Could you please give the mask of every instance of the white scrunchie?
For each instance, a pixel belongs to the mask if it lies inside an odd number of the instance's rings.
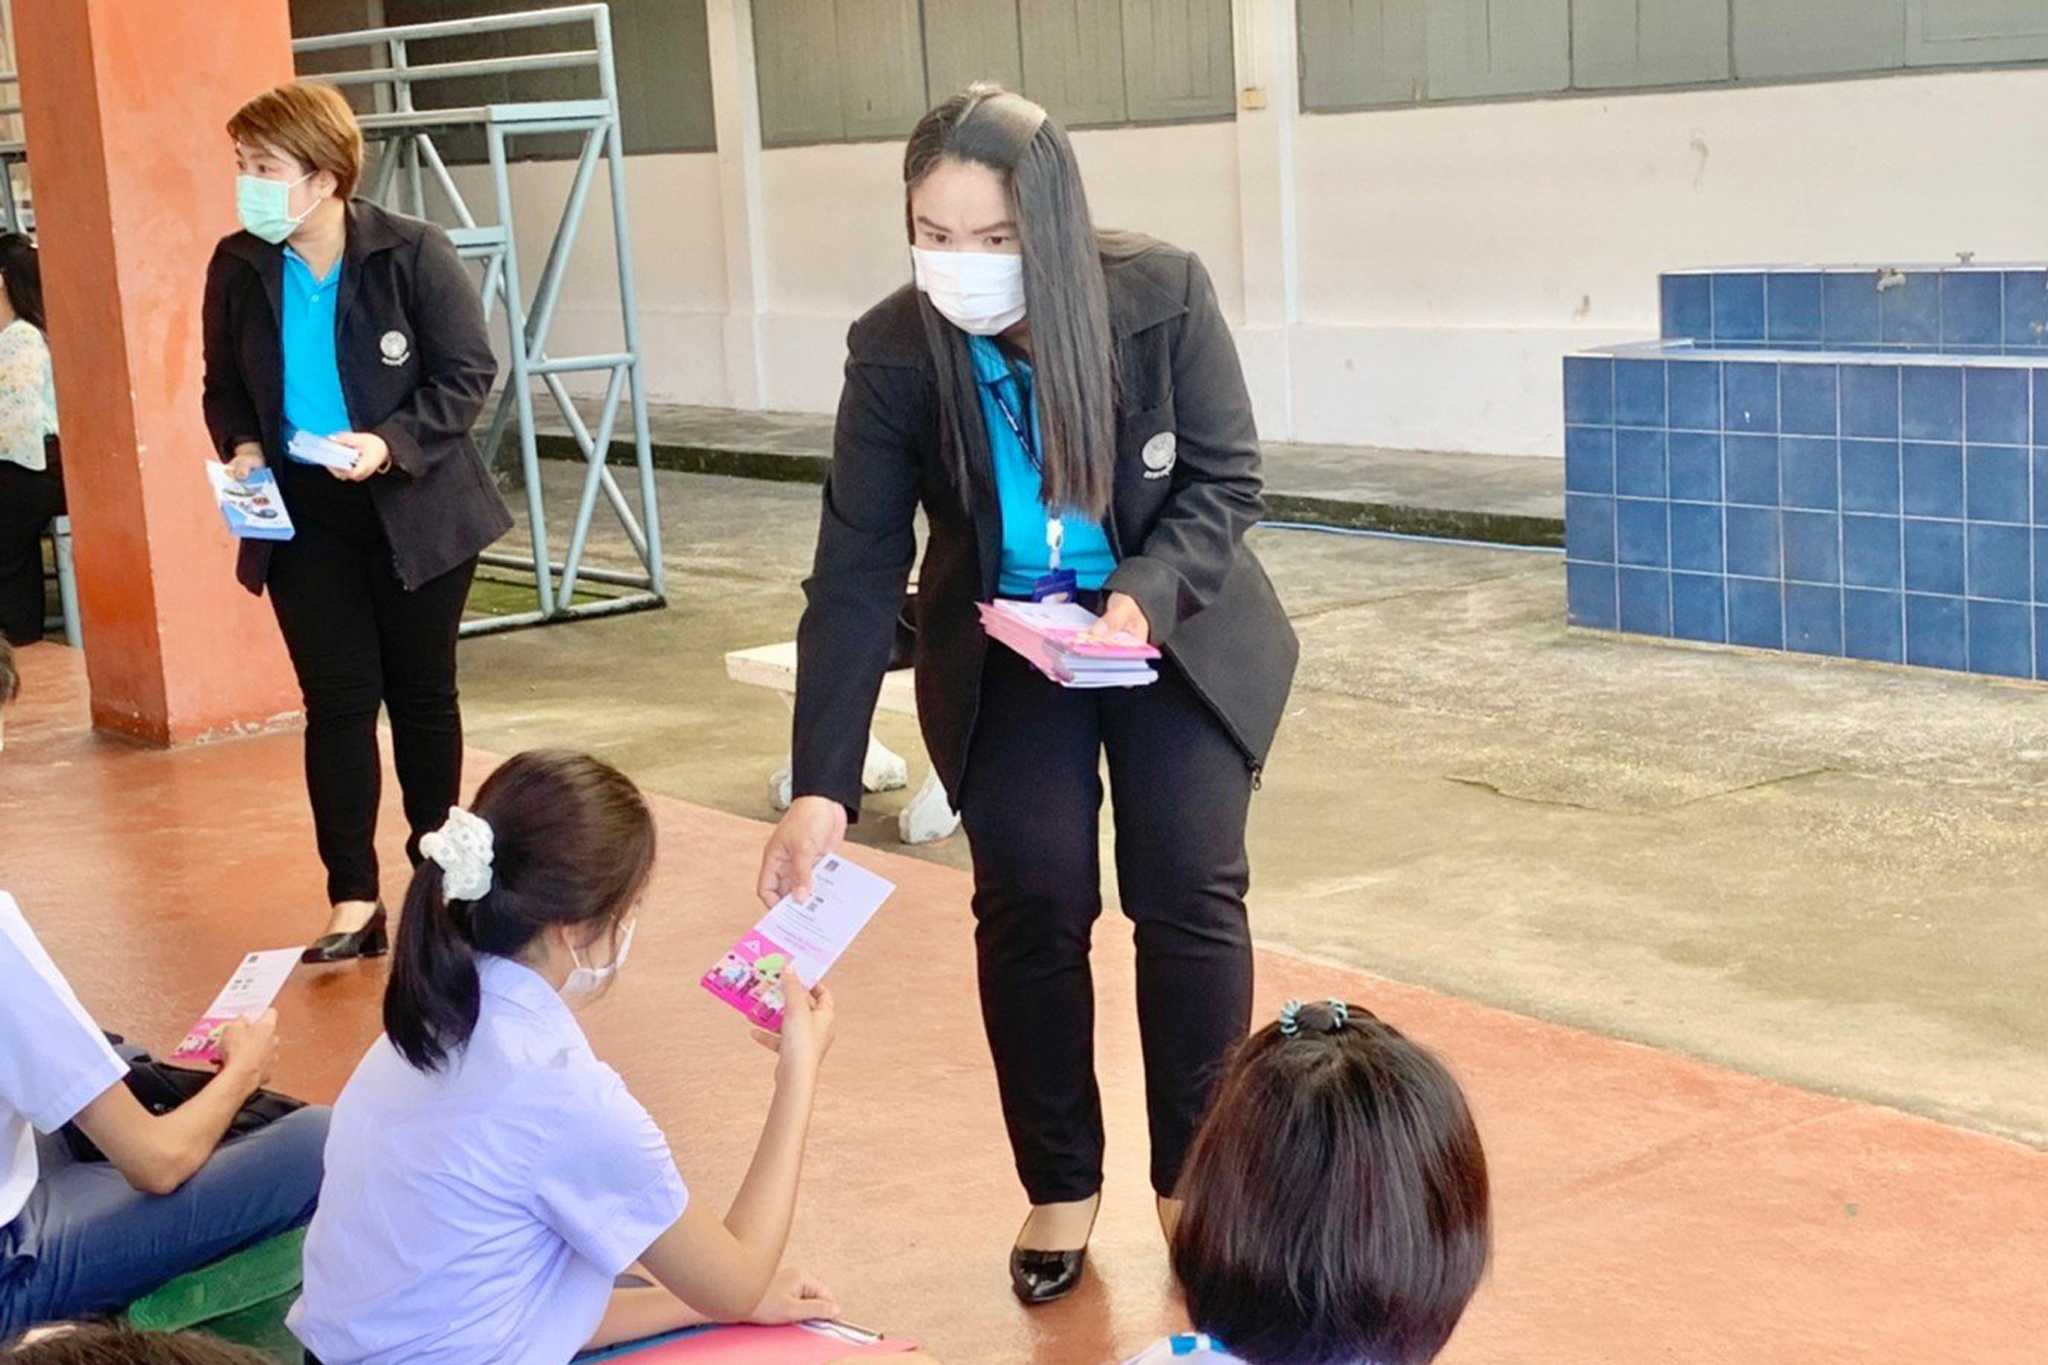
[[[438,864],[444,870],[444,891],[447,899],[473,901],[487,894],[493,883],[494,836],[491,825],[464,807],[452,806],[441,829],[422,836],[419,847],[421,854]]]

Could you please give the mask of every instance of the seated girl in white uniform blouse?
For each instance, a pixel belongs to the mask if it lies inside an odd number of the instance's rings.
[[[385,1035],[367,1053],[336,1104],[321,1211],[307,1234],[304,1289],[287,1322],[316,1360],[336,1365],[562,1365],[580,1351],[710,1321],[795,1322],[834,1314],[824,1290],[779,1266],[788,1234],[817,1074],[833,1037],[834,1003],[826,992],[791,988],[778,1049],[775,1095],[749,1176],[724,1218],[690,1196],[659,1129],[612,1068],[595,1057],[572,1012],[623,967],[654,856],[654,823],[640,792],[618,771],[586,755],[536,751],[514,757],[484,781],[472,812],[459,809],[421,847],[426,856],[407,897],[384,1007]],[[795,1362],[904,1351],[903,1343],[821,1349],[809,1333],[775,1357]],[[636,1263],[659,1284],[615,1289],[615,1279]]]
[[[1424,1365],[1443,1349],[1484,1273],[1490,1246],[1489,1185],[1483,1150],[1463,1093],[1441,1061],[1362,1008],[1335,1001],[1303,1007],[1298,1001],[1239,1047],[1218,1085],[1214,1104],[1191,1149],[1179,1191],[1186,1202],[1172,1238],[1172,1264],[1197,1332],[1158,1342],[1129,1365]]]

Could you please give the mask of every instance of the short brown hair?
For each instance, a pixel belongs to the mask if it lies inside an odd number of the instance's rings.
[[[1180,1192],[1186,1202],[1172,1242],[1172,1262],[1195,1326],[1255,1365],[1419,1364],[1435,1358],[1449,1338],[1484,1273],[1490,1246],[1489,1181],[1476,1127],[1459,1085],[1436,1057],[1360,1007],[1335,1002],[1299,1008],[1292,1031],[1273,1023],[1243,1042],[1232,1058],[1184,1170]]]
[[[137,1332],[120,1325],[81,1324],[49,1332],[30,1343],[17,1342],[10,1347],[0,1346],[0,1365],[269,1365],[268,1357],[247,1347],[232,1344],[200,1332],[183,1332],[170,1334]]]
[[[293,157],[312,171],[329,171],[337,181],[336,197],[345,200],[353,194],[362,172],[365,145],[353,110],[339,90],[329,85],[296,81],[262,93],[244,104],[226,124],[228,135],[237,142],[272,147]]]

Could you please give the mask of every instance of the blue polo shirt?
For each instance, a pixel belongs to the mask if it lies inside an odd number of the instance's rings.
[[[284,247],[281,336],[283,364],[283,440],[288,443],[295,430],[306,430],[322,437],[353,429],[339,374],[336,347],[336,313],[343,263],[339,258],[325,280],[316,279],[310,266],[292,247]]]
[[[1038,441],[1038,411],[1031,388],[1032,372],[1029,364],[1009,361],[991,338],[970,335],[969,346],[977,378],[1001,513],[1002,536],[998,592],[1004,597],[1029,598],[1036,581],[1051,569],[1046,535],[1049,512],[1045,505],[1041,475],[1003,410],[998,393],[1014,415],[1028,412],[1034,446]],[[1074,570],[1080,588],[1100,589],[1118,563],[1102,524],[1085,516],[1067,512],[1059,516],[1064,528],[1060,567]]]

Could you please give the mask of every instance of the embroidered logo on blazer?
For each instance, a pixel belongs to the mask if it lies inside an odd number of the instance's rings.
[[[1142,449],[1141,456],[1145,468],[1143,476],[1147,479],[1160,479],[1169,475],[1177,461],[1177,443],[1175,433],[1164,430],[1148,440]]]
[[[405,334],[397,330],[392,330],[384,333],[380,340],[380,350],[383,363],[389,366],[398,366],[404,364],[410,357],[410,343]]]

